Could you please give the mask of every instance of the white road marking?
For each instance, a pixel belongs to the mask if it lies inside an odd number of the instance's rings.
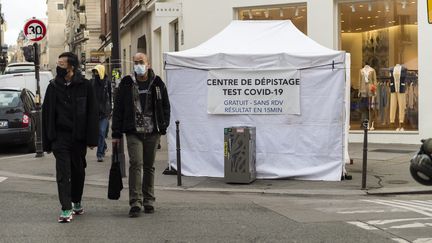
[[[368,230],[377,230],[379,229],[375,227],[362,222],[356,221],[348,221],[350,222],[346,222],[348,223],[356,226],[363,229]]]
[[[419,238],[415,240],[414,239],[413,243],[432,243],[432,238]]]
[[[392,240],[397,242],[400,243],[410,243],[410,242],[404,239],[400,238],[392,238]]]
[[[6,177],[0,177],[0,182],[2,182],[6,180],[8,178]]]
[[[428,220],[432,220],[432,218],[407,218],[405,219],[399,219],[381,220],[372,220],[367,222],[368,224],[377,225],[382,225],[386,224],[397,223],[407,221],[411,221]]]
[[[432,209],[428,209],[427,207],[419,206],[410,204],[408,200],[407,203],[396,202],[391,200],[382,200],[376,199],[378,200],[364,200],[362,201],[373,203],[384,205],[388,206],[401,208],[414,212],[430,217],[432,217],[432,213],[426,212],[427,211],[432,211]],[[424,210],[427,209],[429,210]]]
[[[432,205],[428,204],[424,202],[418,201],[408,201],[398,200],[394,200],[394,201],[399,203],[408,205],[413,206],[424,208],[424,210],[428,211],[432,211]]]
[[[371,213],[383,213],[386,211],[384,210],[358,210],[356,211],[340,211],[336,213],[341,214],[354,214]]]
[[[398,229],[415,228],[417,228],[431,227],[432,223],[424,223],[414,222],[416,223],[408,224],[393,226],[392,226],[389,228]]]
[[[417,202],[425,204],[432,206],[432,200],[423,200],[425,201],[417,200],[412,200],[412,202]]]

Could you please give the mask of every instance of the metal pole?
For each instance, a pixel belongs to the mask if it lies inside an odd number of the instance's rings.
[[[36,157],[43,157],[44,155],[42,143],[42,127],[41,106],[41,102],[40,81],[40,77],[39,73],[40,69],[40,60],[39,47],[38,43],[33,43],[34,49],[34,61],[35,67],[36,89],[36,95],[35,99],[36,111],[36,152]]]
[[[176,123],[176,141],[177,159],[177,186],[181,186],[182,185],[181,168],[181,156],[180,141],[179,128],[179,124],[180,122],[178,120],[174,123]]]
[[[112,47],[111,54],[112,52],[111,59],[111,65],[114,75],[112,75],[113,81],[119,81],[114,79],[120,79],[119,74],[121,69],[120,56],[120,43],[119,38],[120,40],[119,18],[118,13],[119,7],[118,0],[111,0],[111,35]],[[122,177],[126,177],[124,145],[124,139],[121,137],[118,149],[118,154],[120,165]],[[115,93],[117,93],[117,89],[115,89]],[[114,94],[114,98],[115,96],[117,94]],[[119,82],[114,82],[117,83]]]
[[[361,189],[363,190],[367,189],[366,180],[367,182],[367,160],[368,142],[368,119],[365,119],[363,122],[364,135],[363,150],[363,159],[362,178],[362,185]]]

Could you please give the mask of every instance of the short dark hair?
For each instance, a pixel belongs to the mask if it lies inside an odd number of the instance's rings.
[[[67,63],[73,67],[74,67],[74,70],[78,69],[79,62],[78,59],[77,55],[71,52],[65,52],[61,54],[60,54],[58,58],[66,57],[67,59]]]

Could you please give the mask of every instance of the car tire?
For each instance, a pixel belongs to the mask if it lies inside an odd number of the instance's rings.
[[[414,180],[423,185],[430,186],[432,186],[432,178],[431,178],[415,169],[413,166],[410,166],[410,170],[411,176],[412,176]]]

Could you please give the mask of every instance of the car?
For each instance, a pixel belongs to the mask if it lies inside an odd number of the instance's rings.
[[[0,88],[5,87],[18,87],[25,88],[29,90],[34,94],[36,94],[36,80],[34,72],[28,72],[26,73],[22,73],[10,74],[0,75]],[[48,71],[41,71],[39,74],[40,80],[39,85],[40,83],[41,102],[43,102],[44,95],[49,83],[53,78],[52,72]]]
[[[0,145],[25,145],[27,152],[35,152],[36,146],[35,147],[36,131],[36,123],[34,95],[32,92],[24,88],[0,88]]]
[[[35,72],[35,66],[33,63],[27,62],[21,62],[19,63],[12,63],[8,65],[7,66],[5,69],[4,74],[11,74],[20,73],[31,72]]]

